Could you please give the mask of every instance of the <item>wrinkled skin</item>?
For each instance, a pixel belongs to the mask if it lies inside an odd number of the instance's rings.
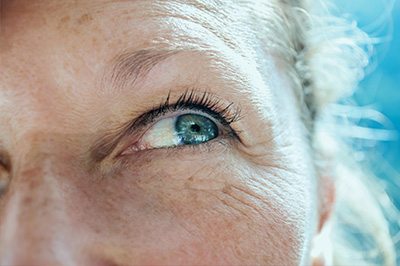
[[[127,1],[10,0],[2,2],[1,26],[0,107],[0,150],[3,165],[0,169],[11,181],[0,199],[0,264],[107,265],[116,264],[249,264],[297,265],[309,263],[310,245],[318,226],[316,178],[297,103],[287,71],[288,67],[271,47],[270,53],[264,55],[263,72],[247,51],[244,43],[231,32],[219,28],[207,6],[192,2],[166,1],[159,3],[151,1]],[[132,120],[156,106],[171,92],[170,102],[175,102],[185,90],[194,88],[200,93],[206,90],[224,103],[241,109],[240,119],[229,125],[240,137],[225,138],[194,147],[184,146],[178,149],[150,149],[134,152],[128,148],[146,132],[140,127],[121,137],[107,154],[96,160],[95,145],[106,142]],[[113,65],[123,51],[137,52],[144,49],[175,51],[137,77],[125,82],[113,81]],[[266,0],[272,7],[279,4]]]

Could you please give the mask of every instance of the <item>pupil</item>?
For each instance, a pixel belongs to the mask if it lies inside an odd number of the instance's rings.
[[[175,127],[176,135],[179,139],[179,145],[193,145],[209,141],[217,137],[218,137],[219,130],[216,124],[211,120],[204,116],[195,114],[183,114],[185,115],[178,116],[175,123]]]
[[[200,126],[196,124],[192,124],[190,127],[191,131],[194,132],[199,132],[200,130]]]

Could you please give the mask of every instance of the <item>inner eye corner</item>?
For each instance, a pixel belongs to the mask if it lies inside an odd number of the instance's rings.
[[[0,197],[3,195],[9,186],[10,180],[10,173],[9,169],[5,166],[1,164],[0,165]]]

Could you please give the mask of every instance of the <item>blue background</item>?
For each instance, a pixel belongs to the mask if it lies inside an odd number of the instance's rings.
[[[360,84],[358,89],[351,98],[343,101],[344,103],[356,106],[354,110],[360,110],[365,114],[363,118],[352,118],[355,114],[347,114],[360,129],[368,129],[371,134],[358,134],[364,131],[359,129],[349,141],[353,147],[361,165],[365,165],[378,177],[381,185],[386,191],[392,203],[400,210],[400,87],[400,0],[332,0],[336,7],[332,12],[339,14],[357,22],[358,26],[376,41],[370,65],[366,70],[367,76]],[[397,252],[397,265],[400,265],[400,227],[399,214],[390,213],[386,215],[391,226],[391,231]]]
[[[400,0],[333,0],[337,10],[333,11],[351,20],[355,20],[360,28],[371,36],[375,42],[370,65],[366,70],[366,76],[351,99],[365,111],[375,110],[379,112],[372,112],[373,119],[357,119],[358,126],[370,128],[372,138],[353,138],[352,143],[356,149],[363,151],[360,157],[361,162],[367,161],[375,174],[383,180],[387,181],[386,188],[395,205],[400,209],[400,143],[399,139],[400,133]],[[381,133],[385,133],[382,137]]]

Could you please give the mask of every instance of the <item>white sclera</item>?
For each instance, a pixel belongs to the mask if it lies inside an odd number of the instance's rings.
[[[171,146],[176,146],[180,144],[181,138],[176,135],[175,127],[176,117],[166,118],[161,120],[156,123],[145,133],[137,144],[137,148],[140,150],[145,149],[150,149],[166,147]]]

